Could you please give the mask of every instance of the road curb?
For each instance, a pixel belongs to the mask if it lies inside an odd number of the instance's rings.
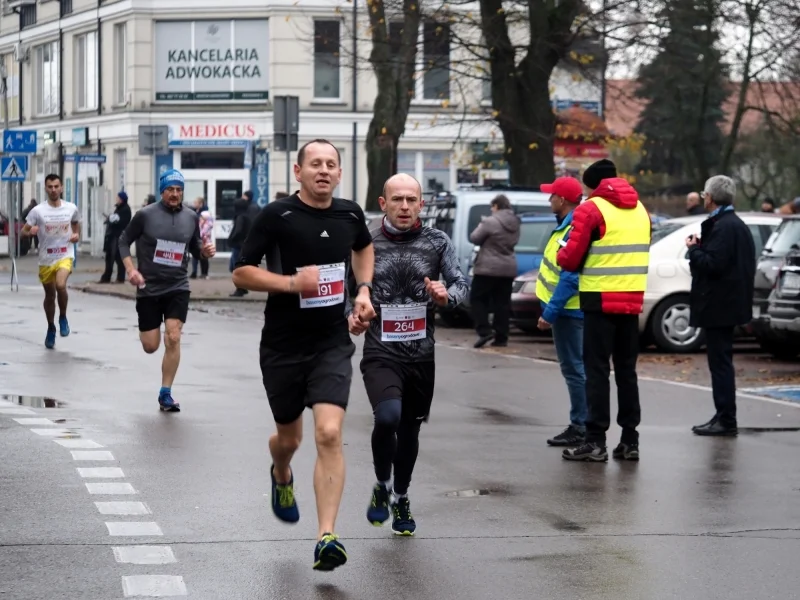
[[[266,299],[258,298],[237,297],[201,296],[192,294],[190,297],[190,303],[212,303],[221,302],[244,303],[263,303]],[[111,297],[135,301],[135,296],[111,290],[103,291],[80,285],[71,286],[70,284],[69,289],[85,293],[94,295]]]

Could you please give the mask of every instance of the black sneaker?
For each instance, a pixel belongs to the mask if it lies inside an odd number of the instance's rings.
[[[547,444],[550,446],[568,446],[575,447],[584,443],[585,439],[585,435],[571,424],[561,433],[547,440]]]
[[[492,333],[487,335],[479,336],[478,340],[475,343],[473,347],[477,349],[477,348],[481,348],[485,346],[489,342],[493,340],[495,336]]]
[[[595,443],[590,443],[586,443],[578,447],[565,449],[562,454],[562,457],[567,460],[576,461],[605,462],[609,459],[606,448]]]
[[[621,443],[611,452],[614,459],[635,461],[639,461],[639,451],[638,444],[627,444]]]

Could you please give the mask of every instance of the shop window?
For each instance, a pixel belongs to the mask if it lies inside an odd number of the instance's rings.
[[[244,169],[244,148],[239,150],[221,151],[201,151],[187,152],[183,151],[180,153],[181,169]]]
[[[90,32],[75,38],[75,51],[74,55],[75,71],[75,105],[77,110],[91,110],[97,108],[97,32]]]
[[[341,70],[340,59],[340,21],[329,21],[319,20],[314,22],[314,99],[335,100],[340,99]]]

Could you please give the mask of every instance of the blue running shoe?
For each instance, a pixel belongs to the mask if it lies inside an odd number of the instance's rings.
[[[410,503],[408,497],[402,497],[392,504],[393,520],[392,525],[392,529],[395,535],[402,536],[414,536],[416,525],[410,510]]]
[[[347,562],[347,555],[344,547],[342,543],[338,541],[338,536],[331,533],[325,533],[316,546],[314,554],[314,561],[313,569],[320,571],[331,571]]]
[[[70,333],[70,328],[66,317],[60,317],[59,319],[60,335],[63,337],[67,337]]]
[[[46,336],[45,343],[46,348],[53,349],[55,345],[56,341],[56,330],[55,326],[49,326]]]
[[[373,525],[378,527],[382,526],[384,522],[388,520],[390,516],[389,504],[390,502],[390,493],[386,486],[377,482],[373,489],[370,503],[367,512],[367,519]]]
[[[180,404],[174,401],[170,394],[161,394],[158,399],[160,410],[166,412],[180,412]]]
[[[293,482],[293,472],[288,484],[278,484],[274,474],[274,464],[270,469],[272,488],[271,494],[272,500],[272,508],[275,515],[279,520],[288,523],[295,523],[299,521],[299,509],[294,495]]]

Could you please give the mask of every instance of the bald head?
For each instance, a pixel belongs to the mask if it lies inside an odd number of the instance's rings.
[[[698,192],[692,192],[687,195],[686,200],[686,204],[688,210],[696,206],[700,205],[701,200]]]
[[[384,185],[383,195],[379,200],[381,208],[385,213],[390,224],[397,229],[405,231],[411,229],[416,223],[423,205],[421,184],[411,175],[404,173],[399,173],[389,178]]]

